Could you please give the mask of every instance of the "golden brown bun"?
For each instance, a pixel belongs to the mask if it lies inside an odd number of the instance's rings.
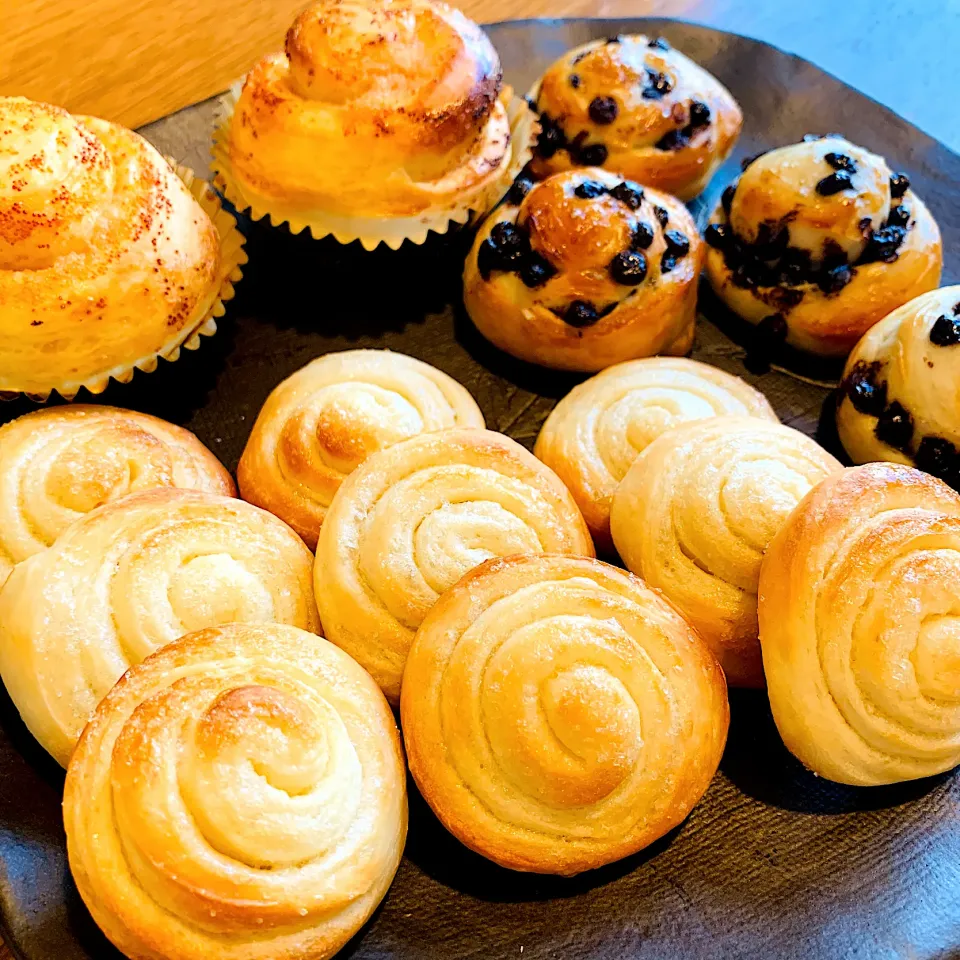
[[[729,187],[708,228],[707,275],[716,293],[735,313],[753,325],[763,322],[770,336],[783,338],[793,347],[827,356],[845,356],[869,328],[901,304],[938,286],[942,263],[940,230],[924,203],[910,190],[903,174],[892,174],[884,159],[836,135],[775,149],[751,161],[739,180]]]
[[[411,216],[476,195],[476,209],[486,209],[499,197],[487,195],[510,161],[510,129],[506,106],[510,91],[501,91],[501,63],[489,40],[476,24],[443,3],[420,0],[328,0],[309,6],[287,33],[285,51],[262,58],[247,77],[231,122],[226,147],[233,178],[248,200],[283,210],[321,209],[330,213],[370,217]]]
[[[238,466],[238,481],[243,498],[272,512],[291,525],[311,548],[315,548],[322,520],[342,480],[374,452],[417,434],[458,426],[484,428],[483,414],[467,390],[447,375],[416,358],[383,350],[354,350],[322,356],[287,378],[271,393],[259,415]]]
[[[236,495],[232,478],[211,452],[189,431],[151,416],[110,406],[78,405],[34,411],[0,427],[0,586],[16,564],[50,546],[70,523],[101,505],[136,491],[158,487],[196,489],[228,496]]]
[[[64,791],[64,817],[70,866],[80,894],[100,928],[125,955],[143,960],[327,960],[361,927],[384,896],[398,867],[407,828],[405,772],[397,728],[388,706],[371,678],[341,650],[315,635],[287,626],[233,624],[184,636],[131,669],[102,701],[71,759]]]
[[[343,482],[330,507],[320,532],[315,567],[315,591],[325,634],[368,669],[393,704],[398,703],[404,663],[416,629],[441,594],[475,566],[491,557],[546,552],[593,556],[593,545],[575,502],[556,475],[516,442],[491,430],[453,429],[411,438],[372,455]]]
[[[831,476],[807,495],[773,541],[762,564],[759,593],[759,622],[764,665],[774,719],[787,747],[811,770],[833,781],[856,785],[874,785],[925,777],[954,767],[960,760],[960,622],[957,616],[957,584],[960,580],[960,497],[940,481],[910,467],[875,462]]]
[[[91,378],[132,369],[138,362],[170,351],[190,337],[205,321],[220,292],[218,235],[212,222],[160,154],[137,134],[120,126],[90,117],[74,117],[59,108],[21,98],[0,99],[0,391],[46,394],[55,389],[70,397]]]
[[[528,361],[560,369],[592,372],[625,360],[662,353],[681,355],[691,350],[695,322],[697,283],[705,250],[695,223],[684,205],[672,197],[636,185],[597,167],[563,172],[533,186],[521,179],[508,195],[507,201],[482,224],[465,264],[464,299],[468,313],[480,332],[502,350]],[[656,211],[670,220],[662,226]]]
[[[48,550],[30,557],[15,568],[0,593],[0,676],[31,733],[64,767],[83,727],[104,695],[128,667],[185,633],[228,622],[278,622],[320,632],[311,582],[312,556],[297,535],[279,519],[243,501],[203,492],[163,488],[137,493],[104,505],[73,523]]]
[[[612,550],[609,519],[611,502],[617,487],[638,455],[658,436],[682,422],[724,415],[753,416],[778,423],[777,415],[763,395],[741,379],[709,365],[684,358],[654,358],[623,363],[610,368],[574,388],[551,412],[537,438],[534,453],[556,472],[574,496],[599,551]]]
[[[732,686],[762,687],[764,682],[757,623],[757,587],[763,553],[792,510],[813,486],[842,468],[838,461],[801,432],[753,417],[715,417],[679,425],[650,443],[628,471],[613,498],[610,527],[616,548],[627,567],[670,600],[711,647]]]
[[[675,610],[637,578],[596,560],[553,556],[495,559],[474,570],[443,595],[418,630],[404,675],[400,714],[412,774],[422,794],[447,828],[467,846],[503,866],[519,870],[570,875],[625,857],[649,845],[683,820],[703,794],[718,767],[730,718],[722,673],[705,644]]]
[[[891,313],[868,331],[851,353],[846,365],[837,410],[837,426],[841,441],[854,463],[884,460],[911,464],[944,480],[956,488],[960,481],[960,285],[923,294]]]
[[[742,127],[743,116],[737,102],[718,80],[680,52],[670,49],[661,38],[651,39],[641,34],[592,41],[567,52],[548,69],[532,93],[545,127],[531,169],[540,177],[580,164],[601,165],[622,176],[688,200],[699,193],[732,150]]]

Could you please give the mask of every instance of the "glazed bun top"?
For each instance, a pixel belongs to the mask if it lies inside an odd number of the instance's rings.
[[[750,162],[740,178],[730,206],[730,225],[737,236],[750,244],[762,243],[764,227],[772,222],[788,225],[790,246],[808,252],[813,263],[821,263],[825,258],[842,252],[851,263],[863,255],[873,232],[882,228],[891,212],[891,171],[884,159],[838,136],[831,135],[775,149]]]
[[[742,125],[742,112],[731,94],[706,70],[659,38],[636,35],[594,41],[567,52],[547,70],[533,94],[544,125],[535,162],[539,175],[572,165],[602,165],[640,182],[687,199],[697,194],[734,145]]]
[[[431,0],[323,0],[302,11],[286,36],[285,52],[267,56],[252,69],[241,92],[230,131],[230,161],[241,184],[268,198],[357,215],[401,215],[415,212],[460,191],[475,189],[496,176],[510,156],[510,127],[501,87],[501,65],[495,49],[481,29],[457,10]]]

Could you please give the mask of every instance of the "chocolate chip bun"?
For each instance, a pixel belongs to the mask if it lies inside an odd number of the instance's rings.
[[[534,172],[541,177],[577,165],[602,166],[638,182],[689,200],[701,191],[734,146],[742,126],[742,112],[729,91],[710,74],[660,38],[635,35],[592,41],[566,53],[548,69],[530,95],[541,115],[542,131],[532,164]]]
[[[870,329],[850,354],[844,374],[837,410],[837,425],[840,439],[854,463],[884,460],[913,465],[960,490],[960,286],[951,286],[925,294],[898,308]]]
[[[697,285],[704,249],[692,217],[680,201],[599,168],[566,170],[536,184],[524,177],[517,180],[504,203],[480,229],[465,264],[464,297],[467,311],[480,332],[497,346],[518,358],[558,369],[593,372],[622,361],[657,354],[682,355],[692,347]]]
[[[772,349],[784,342],[799,349],[826,356],[844,357],[866,331],[896,307],[938,286],[942,264],[941,233],[929,210],[911,190],[907,174],[892,172],[884,159],[833,134],[776,149],[745,161],[742,176],[727,188],[704,236],[710,248],[706,260],[707,275],[718,296],[741,318],[758,326],[763,344]]]

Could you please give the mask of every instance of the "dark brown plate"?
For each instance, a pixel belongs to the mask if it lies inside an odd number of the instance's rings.
[[[341,956],[367,960],[653,958],[914,958],[960,958],[960,780],[950,775],[890,788],[856,789],[825,783],[802,769],[781,746],[763,694],[734,692],[729,745],[713,785],[685,824],[644,853],[572,880],[509,873],[468,852],[443,830],[412,787],[410,836],[403,864],[382,907]],[[275,383],[321,353],[357,346],[384,346],[425,359],[456,377],[476,395],[491,426],[531,446],[544,417],[575,379],[518,363],[491,349],[474,331],[456,303],[464,237],[429,242],[424,249],[366,254],[255,226],[250,231],[251,262],[220,333],[199,351],[124,386],[114,384],[99,400],[154,413],[191,428],[233,469],[254,417]],[[945,283],[960,281],[960,157],[875,103],[808,63],[763,44],[710,29],[663,21],[557,21],[501,24],[489,28],[511,82],[521,91],[561,52],[592,37],[632,31],[659,32],[726,82],[745,109],[746,127],[737,152],[694,208],[702,221],[744,155],[797,140],[803,133],[839,130],[906,170],[942,225],[946,256]],[[118,956],[95,929],[77,895],[67,871],[60,815],[62,773],[35,744],[6,698],[0,704],[0,904],[5,938],[25,960],[108,960]],[[723,319],[706,302],[694,356],[749,379],[767,394],[784,420],[837,450],[830,426],[828,391],[776,373],[752,375],[743,366],[744,351],[713,324]],[[164,150],[203,171],[214,112],[210,101],[153,125],[144,132]],[[32,408],[19,400],[0,408],[4,421]]]

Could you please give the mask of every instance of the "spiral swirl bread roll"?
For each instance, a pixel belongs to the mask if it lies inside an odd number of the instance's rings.
[[[500,59],[486,35],[459,11],[433,0],[323,0],[302,11],[286,36],[285,51],[262,58],[247,77],[229,119],[221,129],[214,152],[218,180],[237,207],[250,207],[256,219],[269,213],[275,224],[288,219],[296,232],[322,217],[318,234],[347,232],[344,240],[359,236],[393,218],[412,218],[412,223],[444,214],[435,226],[443,232],[451,219],[464,223],[471,209],[483,213],[501,197],[530,152],[511,142],[510,89],[503,87]]]
[[[638,455],[658,436],[683,422],[725,415],[751,416],[778,423],[777,415],[763,395],[741,379],[712,366],[691,360],[653,358],[618,364],[579,385],[558,403],[543,425],[533,452],[556,473],[574,496],[599,550],[609,552],[613,546],[610,534],[610,507],[615,491]]]
[[[118,125],[88,117],[74,117],[62,109],[21,98],[0,97],[0,392],[24,392],[44,397],[54,390],[71,399],[82,386],[101,392],[112,375],[127,381],[135,367],[155,369],[158,356],[171,356],[198,332],[213,332],[223,283],[218,232],[211,220],[161,155],[138,135]]]
[[[837,410],[837,429],[845,449],[856,464],[880,459],[911,464],[944,480],[956,489],[960,486],[960,285],[923,294],[891,313],[868,331],[851,353],[844,373]]]
[[[783,343],[824,356],[845,356],[865,332],[893,309],[938,285],[942,266],[941,233],[928,209],[910,189],[907,175],[891,172],[884,159],[834,134],[780,148],[746,161],[743,175],[727,188],[704,236],[710,248],[706,259],[707,275],[718,296],[739,316],[758,327],[761,338],[770,349]]]
[[[705,644],[675,610],[637,578],[596,560],[542,556],[493,560],[474,570],[441,597],[418,631],[406,666],[401,703],[402,724],[411,772],[422,794],[447,828],[467,846],[507,868],[570,875],[620,859],[649,845],[683,820],[703,794],[718,767],[730,719],[723,676]]]
[[[315,569],[315,591],[325,634],[367,668],[392,703],[398,703],[404,663],[416,630],[439,596],[468,571],[487,559],[514,554],[560,553],[593,556],[593,545],[575,502],[556,475],[516,442],[491,430],[453,429],[411,438],[372,455],[343,482],[325,518],[318,541]]]
[[[521,177],[503,204],[480,228],[464,267],[464,303],[478,330],[501,349],[521,359],[560,369],[592,372],[621,361],[661,353],[679,355],[688,352],[693,343],[697,287],[704,249],[693,219],[681,202],[597,168],[566,171],[537,184]]]
[[[238,480],[243,497],[282,518],[296,530],[309,546],[315,547],[323,517],[343,479],[372,453],[416,434],[459,426],[483,428],[485,422],[478,406],[465,388],[438,369],[408,356],[380,350],[352,350],[318,358],[282,382],[270,395],[259,415],[239,463]]]
[[[956,585],[960,576],[960,497],[942,482],[909,466],[873,462],[829,477],[808,494],[775,537],[761,566],[759,620],[764,665],[774,719],[787,747],[811,770],[832,780],[853,785],[875,785],[924,777],[952,768],[960,762],[960,610]]]
[[[81,896],[104,933],[126,956],[155,960],[262,960],[330,958],[363,925],[385,894],[398,867],[407,828],[404,761],[395,722],[377,686],[357,664],[328,641],[289,626],[232,624],[187,635],[132,668],[106,696],[80,740],[69,767],[63,797],[69,862]]]
[[[592,41],[567,52],[549,68],[531,94],[541,115],[542,130],[531,168],[540,177],[575,165],[604,166],[620,175],[687,200],[699,193],[733,148],[742,128],[742,111],[730,93],[718,80],[683,54],[670,48],[664,39],[635,35]]]
[[[189,431],[151,416],[108,406],[77,405],[35,411],[0,427],[0,586],[16,564],[50,546],[70,523],[99,506],[133,492],[156,487],[176,487],[234,496],[235,490],[231,476],[207,448]]]
[[[312,555],[293,531],[277,518],[242,501],[203,492],[162,488],[129,495],[96,509],[72,524],[48,550],[30,557],[15,568],[0,593],[0,676],[31,733],[64,767],[80,733],[101,699],[128,667],[185,633],[228,622],[277,622],[320,632],[311,582]]]
[[[718,417],[680,424],[651,442],[630,468],[613,498],[609,525],[615,545],[626,566],[671,601],[711,647],[732,686],[762,687],[764,682],[757,622],[757,587],[763,553],[792,510],[813,486],[842,468],[839,462],[804,434],[782,425],[750,417]]]

